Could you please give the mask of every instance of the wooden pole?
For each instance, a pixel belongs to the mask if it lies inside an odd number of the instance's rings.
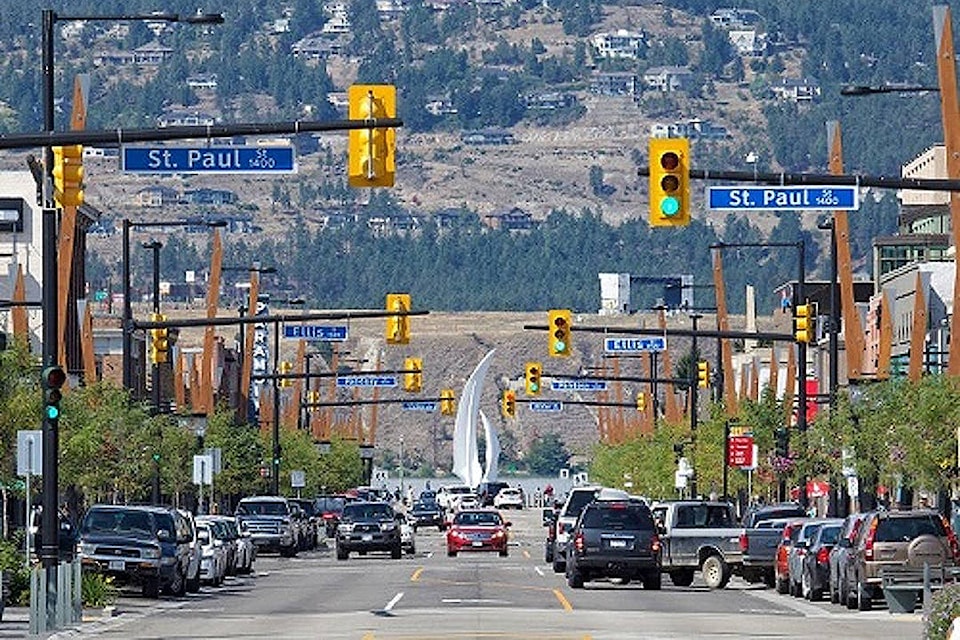
[[[201,380],[200,389],[195,390],[199,401],[193,404],[199,404],[201,410],[209,415],[213,413],[216,399],[213,387],[213,356],[215,348],[215,326],[205,327],[201,367]],[[222,267],[222,244],[219,229],[213,229],[211,265],[207,294],[206,305],[207,319],[215,318],[218,312]],[[255,301],[251,306],[256,307]],[[244,359],[244,366],[248,362]]]
[[[737,414],[736,380],[734,376],[732,357],[732,346],[728,337],[720,339],[723,368],[724,385],[723,396],[727,415],[732,416]],[[719,331],[729,331],[729,321],[726,303],[722,264],[721,250],[718,248],[713,250],[713,271],[717,310],[717,323]]]
[[[916,276],[912,327],[908,375],[909,380],[913,382],[919,382],[922,376],[924,355],[924,349],[927,326],[927,308],[921,275],[918,271]]]

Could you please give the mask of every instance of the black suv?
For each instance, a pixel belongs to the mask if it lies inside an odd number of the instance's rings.
[[[96,571],[113,577],[120,585],[132,583],[140,585],[144,596],[157,597],[161,591],[179,597],[185,594],[190,561],[192,534],[189,521],[175,510],[163,507],[109,505],[94,505],[87,512],[81,525],[78,545],[83,569]]]
[[[443,510],[437,502],[418,500],[412,506],[408,513],[408,518],[415,530],[420,527],[427,526],[436,526],[439,531],[443,531],[445,527]]]
[[[351,502],[344,506],[336,536],[336,555],[338,560],[346,560],[352,550],[361,554],[371,551],[390,551],[392,559],[400,559],[402,555],[400,515],[396,513],[391,505],[385,502],[371,502]]]
[[[625,583],[637,578],[641,579],[645,589],[661,589],[661,565],[660,542],[652,515],[648,507],[640,503],[624,501],[603,501],[597,500],[587,505],[580,514],[567,545],[566,574],[567,582],[571,588],[582,588],[586,581],[601,578],[619,578]]]

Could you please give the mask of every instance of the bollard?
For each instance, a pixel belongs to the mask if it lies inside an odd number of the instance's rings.
[[[931,611],[932,603],[931,574],[929,563],[924,562],[923,571],[923,612],[925,618],[929,616]]]

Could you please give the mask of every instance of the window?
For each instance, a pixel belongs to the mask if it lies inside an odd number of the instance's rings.
[[[581,526],[594,529],[621,530],[653,530],[654,526],[652,518],[648,511],[637,507],[596,506],[588,509],[584,512]]]
[[[922,535],[931,535],[937,537],[942,537],[946,536],[942,521],[937,517],[927,516],[884,518],[879,521],[874,540],[876,542],[906,542]]]

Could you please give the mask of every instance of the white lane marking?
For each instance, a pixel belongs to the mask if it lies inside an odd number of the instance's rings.
[[[384,608],[383,611],[387,612],[391,611],[394,606],[398,603],[403,596],[405,592],[398,592],[387,604]]]
[[[544,573],[541,568],[537,566],[538,567],[535,567],[536,574],[537,572],[539,576],[544,577],[545,574]]]
[[[435,552],[431,551],[427,553],[426,558],[432,558],[434,554],[434,553]]]

